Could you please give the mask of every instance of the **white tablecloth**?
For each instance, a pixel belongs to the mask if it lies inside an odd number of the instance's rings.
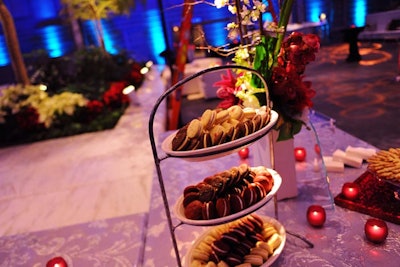
[[[306,211],[309,205],[327,201],[329,194],[326,190],[326,184],[321,177],[321,172],[313,172],[313,157],[308,157],[306,163],[296,163],[299,193],[298,197],[278,202],[278,219],[286,229],[301,235],[314,243],[315,247],[311,249],[297,238],[287,234],[287,241],[283,252],[273,266],[332,266],[336,267],[359,266],[397,266],[400,255],[400,226],[389,222],[389,234],[386,242],[380,245],[375,245],[366,241],[364,234],[364,223],[370,216],[336,206],[332,209],[327,209],[327,221],[321,229],[314,228],[306,222]],[[195,184],[211,174],[227,169],[242,162],[236,153],[216,160],[212,160],[201,162],[187,162],[181,159],[169,158],[161,162],[162,170],[168,198],[172,211],[175,203],[187,185]],[[154,178],[144,259],[144,266],[149,267],[158,266],[176,266],[176,259],[172,244],[157,177]],[[325,156],[339,148],[344,150],[347,146],[371,147],[368,144],[332,126],[330,122],[316,119],[315,126],[321,141],[321,149]],[[194,241],[208,228],[195,226],[182,225],[175,230],[182,263],[186,261],[186,255]],[[366,163],[359,169],[346,167],[345,173],[329,173],[331,194],[335,196],[339,193],[344,182],[353,181],[365,171]],[[303,146],[310,152],[314,150],[315,140],[310,132],[303,129],[301,133],[295,137],[295,146]],[[256,213],[274,218],[275,214],[273,202],[269,202]],[[174,224],[178,223],[174,213],[172,213]],[[251,164],[252,157],[247,161]]]

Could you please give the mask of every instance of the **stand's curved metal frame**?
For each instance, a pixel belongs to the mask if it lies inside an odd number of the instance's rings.
[[[154,131],[154,119],[157,111],[160,105],[169,95],[189,81],[194,79],[206,73],[211,72],[222,70],[230,70],[234,69],[246,71],[251,72],[259,77],[262,82],[264,86],[266,95],[266,102],[269,107],[271,107],[271,102],[269,101],[268,88],[267,84],[265,80],[261,74],[255,70],[247,67],[235,65],[225,65],[221,66],[218,66],[205,69],[199,72],[187,77],[183,79],[167,90],[162,94],[156,102],[154,106],[150,115],[149,122],[149,136],[151,145],[158,178],[159,183],[161,191],[166,214],[171,237],[176,256],[177,262],[179,267],[183,266],[182,265],[180,256],[175,235],[175,229],[179,226],[183,224],[182,222],[174,226],[172,222],[172,218],[163,178],[161,169],[160,165],[161,161],[174,156],[167,155],[161,158],[159,156],[157,152],[157,147],[155,142]],[[205,154],[201,156],[204,157],[212,155],[215,155],[215,153],[210,153],[209,155]],[[251,140],[247,143],[241,145],[243,146],[255,141],[256,140]],[[275,208],[277,208],[276,199],[274,196]],[[225,151],[221,151],[218,153],[227,152]],[[270,166],[274,169],[274,165]],[[266,134],[270,131],[268,131],[264,134]]]

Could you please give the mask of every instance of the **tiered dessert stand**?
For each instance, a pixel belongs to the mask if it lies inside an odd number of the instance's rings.
[[[237,151],[243,147],[248,145],[258,140],[267,134],[275,124],[278,118],[277,113],[271,109],[271,115],[269,123],[261,129],[252,134],[233,141],[216,146],[197,150],[187,151],[172,151],[170,143],[174,134],[172,134],[163,142],[162,149],[167,154],[160,157],[155,141],[153,124],[156,113],[161,103],[171,94],[186,83],[206,73],[214,72],[224,70],[229,70],[236,69],[250,72],[258,76],[265,88],[268,88],[265,80],[262,75],[253,69],[241,66],[231,65],[225,65],[206,69],[184,79],[165,91],[155,104],[149,118],[149,136],[152,148],[157,174],[166,214],[171,237],[176,256],[178,266],[182,266],[181,259],[177,244],[175,233],[175,229],[182,224],[189,224],[202,226],[209,225],[215,225],[229,222],[249,214],[260,208],[273,199],[275,203],[275,212],[277,215],[276,193],[281,183],[281,178],[275,171],[273,174],[275,184],[270,193],[261,201],[235,215],[235,214],[220,218],[217,220],[196,220],[196,223],[179,218],[182,222],[177,225],[173,225],[170,208],[165,188],[164,181],[160,165],[162,161],[170,157],[187,159],[196,158],[197,161],[220,157]],[[274,168],[273,153],[271,153],[271,167]],[[266,95],[267,105],[270,106],[268,95],[268,90],[266,90]]]

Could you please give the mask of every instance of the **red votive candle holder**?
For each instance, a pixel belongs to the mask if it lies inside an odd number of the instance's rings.
[[[315,144],[314,149],[317,155],[321,155],[321,150],[319,145],[317,144]]]
[[[360,192],[360,188],[358,184],[351,182],[346,182],[348,183],[344,183],[342,187],[342,193],[345,198],[350,200],[354,200],[358,198]]]
[[[388,233],[388,228],[386,223],[382,220],[374,218],[371,218],[366,221],[364,229],[365,231],[366,238],[370,241],[374,243],[381,243],[385,241],[387,237]]]
[[[307,220],[309,224],[315,227],[322,227],[326,220],[326,214],[325,210],[322,206],[318,205],[312,205],[308,207],[307,212]]]
[[[305,160],[306,158],[306,152],[305,148],[301,147],[296,147],[295,149],[294,147],[294,152],[295,160],[301,162]]]
[[[49,260],[46,264],[46,267],[68,267],[68,265],[66,261],[61,257],[58,256],[58,257],[53,258]]]
[[[238,152],[240,158],[243,159],[247,159],[249,156],[249,148],[247,147],[240,149]]]

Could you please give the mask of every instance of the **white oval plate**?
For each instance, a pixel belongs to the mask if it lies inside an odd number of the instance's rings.
[[[271,115],[270,120],[266,126],[259,130],[249,135],[243,137],[236,140],[225,143],[218,145],[206,148],[199,149],[186,151],[176,151],[172,150],[172,141],[175,136],[177,131],[174,132],[167,137],[162,143],[161,147],[164,152],[169,155],[175,157],[181,157],[190,160],[193,158],[197,158],[193,161],[199,161],[212,159],[224,156],[235,152],[241,149],[243,146],[248,144],[260,137],[264,136],[275,124],[277,122],[278,116],[277,112],[271,110]]]
[[[270,266],[275,262],[282,252],[285,245],[286,239],[286,231],[282,224],[280,222],[273,218],[266,216],[259,215],[263,220],[264,222],[272,224],[275,227],[282,238],[282,241],[280,245],[274,250],[273,254],[269,257],[267,261],[262,264],[261,267],[266,267]],[[185,267],[190,267],[190,264],[192,260],[192,255],[194,248],[196,248],[200,243],[213,229],[212,228],[205,231],[194,243],[186,256],[185,263]]]
[[[231,221],[249,214],[253,212],[261,207],[267,203],[276,193],[280,187],[282,182],[281,176],[275,171],[271,169],[267,168],[267,169],[271,174],[274,180],[274,184],[271,190],[264,198],[253,205],[237,213],[233,214],[227,216],[209,220],[195,220],[186,218],[184,213],[183,200],[183,195],[179,198],[174,207],[174,212],[177,218],[181,221],[187,224],[201,226],[206,226],[215,225]]]

